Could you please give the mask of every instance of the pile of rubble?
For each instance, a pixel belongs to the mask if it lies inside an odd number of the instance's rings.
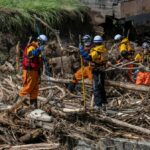
[[[106,81],[106,88],[108,99],[107,112],[94,112],[92,109],[92,87],[89,83],[85,81],[86,85],[86,107],[84,108],[81,104],[82,98],[81,85],[79,83],[74,94],[70,93],[66,88],[66,84],[70,83],[70,79],[53,78],[43,74],[41,80],[40,94],[38,98],[38,105],[39,109],[33,111],[29,105],[28,97],[25,98],[21,105],[20,109],[17,113],[13,114],[7,111],[16,104],[15,99],[21,86],[21,76],[15,72],[12,65],[8,61],[2,66],[8,68],[1,73],[0,80],[1,80],[0,85],[0,140],[1,148],[10,148],[10,145],[18,145],[11,148],[16,149],[20,146],[19,145],[33,147],[31,149],[36,149],[35,143],[43,143],[44,150],[51,145],[51,149],[59,148],[64,150],[67,146],[66,143],[72,141],[81,140],[94,145],[102,138],[117,137],[139,140],[150,140],[150,122],[149,87],[141,86],[136,86],[133,84],[115,81]],[[7,75],[6,70],[11,71],[11,75]],[[72,142],[71,148],[75,146],[75,142]],[[30,145],[22,145],[24,144],[32,144]],[[68,77],[67,75],[63,78]]]

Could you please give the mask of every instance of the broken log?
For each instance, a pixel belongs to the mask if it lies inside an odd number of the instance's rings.
[[[99,116],[101,117],[96,119],[99,120],[113,124],[116,124],[118,126],[130,129],[135,131],[138,132],[148,135],[150,135],[150,130],[145,128],[140,127],[135,125],[130,124],[126,122],[118,120],[114,118],[109,117],[101,115]]]
[[[24,97],[20,97],[18,101],[13,105],[12,106],[11,108],[7,110],[7,113],[14,113],[17,108],[21,106],[24,101],[26,100],[26,96]]]
[[[60,79],[51,77],[44,75],[43,77],[42,75],[42,80],[45,81],[49,81],[50,79],[50,82],[59,83],[65,83],[63,84],[68,83],[72,82],[71,81],[70,79]]]
[[[71,56],[62,56],[64,62],[62,62],[64,63],[67,62],[65,63],[70,63],[73,59],[75,62],[76,59],[74,55],[69,55]],[[50,58],[49,60],[49,64],[58,64],[58,62],[61,63],[60,61],[60,57],[53,57],[55,58]]]
[[[148,86],[140,85],[139,85],[128,83],[116,81],[106,80],[105,82],[106,86],[111,86],[123,88],[125,89],[137,91],[148,92],[150,91],[150,88]],[[67,79],[59,79],[50,77],[50,81],[52,82],[59,83],[69,83],[73,80]],[[92,85],[90,83],[85,81],[85,84],[90,85]],[[80,84],[82,83],[80,82],[79,82]],[[45,80],[44,78],[43,80]]]
[[[16,70],[19,70],[19,65],[20,53],[20,42],[19,40],[16,46]]]
[[[76,59],[74,55],[69,55],[71,56],[62,56],[64,68],[64,71],[67,73],[71,73],[72,69],[72,61],[75,61]],[[55,70],[60,69],[61,69],[62,65],[61,67],[61,57],[57,57],[53,58],[50,58],[48,61],[49,64],[53,67],[54,67]]]
[[[60,144],[56,143],[49,143],[51,144],[47,143],[42,143],[38,144],[34,144],[22,145],[12,146],[6,145],[2,146],[4,145],[0,146],[0,149],[5,149],[16,150],[20,149],[21,150],[28,150],[26,149],[30,150],[28,149],[37,150],[44,150],[42,149],[46,150],[50,150],[57,149],[60,147]]]
[[[8,67],[10,71],[14,71],[15,69],[12,64],[7,61],[5,63]]]
[[[134,131],[142,133],[146,135],[150,135],[150,130],[145,128],[140,127],[135,125],[130,124],[126,122],[118,120],[114,118],[109,117],[102,115],[98,116],[100,117],[93,116],[89,113],[87,113],[88,116],[87,117],[89,116],[92,120],[94,119],[96,121],[102,121],[107,122],[113,124],[117,124],[115,125],[119,126],[130,129],[130,130],[134,130]],[[58,116],[68,119],[67,114],[61,112],[60,114],[60,111],[55,109],[51,109],[52,116],[53,115]]]
[[[61,111],[56,109],[53,107],[51,107],[50,111],[51,115],[52,115],[56,117],[67,118],[67,114]]]
[[[39,90],[41,91],[51,89],[58,89],[60,92],[61,90],[62,96],[59,98],[62,99],[66,96],[66,93],[64,89],[58,86],[51,86],[47,87],[41,88]]]
[[[150,88],[148,86],[140,85],[139,85],[128,83],[116,81],[106,80],[105,84],[106,82],[106,85],[111,86],[123,88],[125,89],[137,91],[148,92],[150,91]]]
[[[83,112],[85,109],[83,108],[71,108],[73,109],[67,108],[63,108],[63,112],[68,113]]]

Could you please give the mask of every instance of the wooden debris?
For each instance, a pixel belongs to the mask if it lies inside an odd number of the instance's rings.
[[[6,145],[2,146],[4,145],[0,146],[1,149],[18,150],[18,149],[21,150],[25,150],[29,149],[36,150],[44,150],[42,149],[47,150],[51,150],[58,149],[60,145],[56,143],[49,143],[51,144],[45,143],[42,143],[38,144],[30,144],[22,145],[12,146]]]
[[[19,140],[22,142],[30,141],[31,140],[37,137],[41,134],[42,134],[42,131],[38,129],[36,130],[34,130],[28,133],[21,137],[20,138]]]
[[[38,100],[38,104],[39,108],[45,111],[50,116],[52,116],[52,122],[37,121],[27,117],[27,114],[33,111],[29,106],[29,96],[23,99],[15,102],[15,98],[18,93],[18,91],[21,87],[21,76],[12,74],[8,76],[6,73],[2,73],[0,86],[0,95],[1,97],[0,102],[4,105],[1,105],[0,118],[0,144],[7,144],[0,147],[10,149],[29,149],[37,149],[36,145],[33,144],[29,145],[22,145],[27,143],[31,141],[36,142],[36,140],[39,142],[47,142],[47,144],[51,141],[54,145],[52,143],[52,150],[56,143],[60,141],[66,142],[65,139],[78,140],[83,140],[89,143],[95,144],[101,137],[127,137],[125,138],[140,140],[140,139],[149,140],[150,138],[150,117],[149,92],[149,86],[140,86],[126,82],[118,81],[106,80],[106,89],[108,97],[108,102],[107,111],[106,113],[102,112],[104,111],[96,112],[92,110],[94,101],[92,94],[92,87],[90,82],[85,81],[87,94],[86,99],[86,108],[85,110],[81,104],[82,97],[81,82],[77,85],[74,93],[72,94],[67,90],[66,85],[71,82],[70,76],[66,74],[66,78],[59,78],[59,76],[51,77],[44,74],[41,76],[42,81],[40,86]],[[14,70],[7,62],[5,64],[6,70]],[[37,148],[41,149],[48,149],[47,145]],[[20,108],[22,111],[14,113],[17,108]],[[11,145],[18,145],[16,146],[9,146]],[[19,148],[19,143],[21,146]]]
[[[111,86],[123,88],[130,90],[138,91],[145,92],[149,92],[150,90],[150,88],[147,86],[141,85],[137,85],[129,83],[127,83],[116,81],[107,80],[105,81],[106,85],[107,86]],[[72,80],[66,79],[59,79],[50,77],[50,81],[56,83],[70,83],[71,81]],[[85,81],[86,82],[84,83],[89,85],[90,83]],[[45,80],[44,78],[43,80]],[[79,83],[81,83],[80,81]]]

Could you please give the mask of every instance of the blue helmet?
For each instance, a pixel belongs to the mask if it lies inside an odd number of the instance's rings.
[[[96,35],[93,40],[93,43],[102,43],[103,42],[103,38],[101,36],[97,35]]]

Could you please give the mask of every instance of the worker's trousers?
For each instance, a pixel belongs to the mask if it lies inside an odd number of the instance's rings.
[[[104,85],[105,77],[105,72],[103,71],[98,70],[94,69],[93,70],[93,85],[94,99],[95,105],[99,107],[103,105],[101,104],[103,104],[107,103],[106,94]]]
[[[30,100],[32,100],[37,99],[39,90],[39,75],[38,71],[30,70],[31,71],[23,70],[23,88],[20,90],[19,95],[22,97],[28,94],[30,95]]]
[[[93,78],[92,71],[92,67],[90,66],[84,66],[83,68],[81,67],[74,75],[74,80],[71,82],[76,83],[77,83],[77,82],[82,80],[82,75],[84,79],[88,78],[91,82]]]

